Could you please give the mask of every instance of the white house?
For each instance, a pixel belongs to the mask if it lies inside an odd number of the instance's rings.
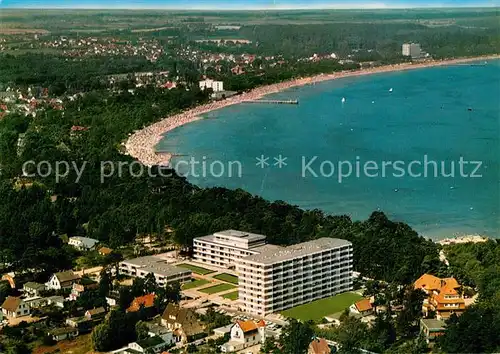
[[[148,336],[153,337],[157,336],[161,338],[166,344],[170,345],[175,344],[174,336],[172,331],[158,324],[152,323],[146,323],[146,324],[148,328]]]
[[[210,79],[206,79],[204,80],[199,82],[199,86],[201,90],[210,89],[214,90],[213,91],[213,92],[217,92],[224,91],[223,84],[223,82],[221,81],[217,81]]]
[[[65,300],[63,296],[52,296],[46,298],[47,304],[48,305],[54,305],[55,307],[64,308],[64,304]]]
[[[88,251],[94,249],[97,243],[98,245],[99,241],[94,239],[85,237],[76,236],[74,237],[70,237],[68,243],[70,245],[81,251]]]
[[[65,327],[63,328],[58,328],[48,332],[48,335],[54,340],[58,342],[64,340],[68,339],[72,339],[78,336],[79,332],[76,328],[69,327]]]
[[[256,322],[250,320],[246,321],[237,321],[232,327],[230,333],[231,339],[226,343],[220,347],[222,352],[233,352],[241,350],[247,347],[253,346],[259,344],[264,343],[265,339],[265,322],[263,321]]]
[[[8,296],[3,303],[1,307],[3,315],[8,318],[16,318],[29,315],[30,313],[30,309],[28,305],[20,297],[16,297]]]
[[[54,273],[49,280],[45,285],[48,290],[71,289],[74,283],[80,279],[80,276],[76,274],[71,271],[67,271],[63,272]]]
[[[24,295],[29,296],[40,296],[40,294],[44,289],[45,291],[45,285],[43,284],[38,283],[34,282],[28,282],[23,285],[23,291]]]
[[[25,298],[24,301],[27,306],[31,309],[32,308],[38,308],[42,307],[46,305],[47,301],[46,299],[39,296],[32,296],[34,297]]]
[[[128,346],[111,352],[115,354],[144,353],[159,353],[169,345],[163,341],[163,339],[157,336],[153,336],[146,339],[135,342],[129,343]]]

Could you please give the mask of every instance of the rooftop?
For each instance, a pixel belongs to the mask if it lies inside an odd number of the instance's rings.
[[[157,336],[153,336],[146,339],[139,341],[136,342],[139,346],[145,349],[157,346],[162,344],[165,343],[163,339],[161,337]]]
[[[288,260],[320,252],[327,250],[352,245],[349,241],[341,239],[331,238],[322,238],[314,240],[276,249],[270,248],[258,254],[248,256],[242,259],[252,262],[267,264],[271,264]]]
[[[166,263],[166,261],[158,257],[152,256],[139,257],[139,258],[125,260],[121,262],[131,265],[133,265],[145,272],[158,274],[164,276],[170,276],[179,274],[187,272],[191,272],[190,270],[172,265]]]
[[[214,236],[218,236],[235,237],[248,240],[250,242],[261,240],[263,240],[267,237],[264,235],[247,232],[235,230],[224,230],[226,231],[222,231],[214,233]]]
[[[447,326],[446,325],[445,321],[434,319],[421,319],[421,322],[430,330],[441,330],[445,328]]]
[[[69,237],[69,241],[73,240],[81,242],[86,245],[91,246],[92,246],[99,242],[98,240],[86,237],[80,236]]]
[[[235,240],[235,239],[244,242],[248,243],[252,243],[258,241],[263,241],[266,239],[266,235],[257,234],[246,232],[234,230],[226,230],[224,231],[216,232],[212,235],[210,235],[194,238],[197,239],[217,243],[222,242],[217,238],[227,238]]]

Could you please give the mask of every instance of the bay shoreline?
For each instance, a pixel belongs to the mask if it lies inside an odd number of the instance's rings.
[[[167,152],[157,153],[156,147],[169,131],[189,123],[203,119],[203,114],[250,100],[257,100],[267,95],[283,91],[288,89],[331,80],[382,73],[395,72],[424,68],[462,64],[486,60],[493,60],[500,59],[500,54],[479,57],[434,61],[419,63],[405,63],[351,71],[336,72],[329,74],[321,74],[309,77],[301,78],[269,85],[258,87],[248,92],[224,100],[211,102],[165,118],[130,135],[124,145],[125,153],[147,166],[159,165],[168,166],[173,155]]]

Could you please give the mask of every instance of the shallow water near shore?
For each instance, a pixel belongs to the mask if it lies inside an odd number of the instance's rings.
[[[500,238],[500,104],[500,61],[495,60],[484,66],[447,66],[346,78],[295,88],[265,97],[275,99],[299,99],[300,105],[242,104],[228,107],[205,114],[207,118],[175,129],[158,145],[158,149],[184,155],[171,160],[184,173],[188,167],[179,161],[188,161],[191,157],[200,162],[194,169],[197,176],[187,176],[190,181],[201,186],[222,186],[230,188],[241,188],[270,200],[283,200],[307,209],[317,208],[333,214],[348,214],[354,219],[365,219],[374,210],[380,209],[393,219],[407,222],[423,235],[437,239],[451,236],[456,233],[464,234],[477,233]],[[270,166],[256,167],[256,157],[269,157]],[[470,162],[459,167],[461,158],[465,161],[482,161],[480,168],[471,176],[477,164]],[[280,154],[287,158],[283,167],[273,166]],[[351,165],[353,173],[340,179],[338,170],[342,161],[342,172],[346,175]],[[402,161],[403,175],[394,166],[395,161]],[[237,162],[241,164],[241,177],[237,177],[239,170]],[[443,177],[454,170],[454,177]],[[423,168],[427,161],[427,178]],[[385,162],[385,176],[381,176]]]

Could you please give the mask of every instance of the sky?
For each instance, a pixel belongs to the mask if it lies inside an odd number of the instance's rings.
[[[238,0],[100,0],[0,0],[0,8],[99,8],[148,9],[212,9],[217,10],[228,9],[252,9],[275,8],[279,9],[294,8],[309,8],[313,9],[324,8],[358,9],[363,8],[369,9],[382,8],[449,7],[469,7],[500,6],[500,0],[343,0]]]

